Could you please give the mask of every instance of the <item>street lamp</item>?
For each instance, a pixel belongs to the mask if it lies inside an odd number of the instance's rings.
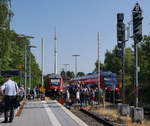
[[[73,55],[71,55],[75,57],[75,75],[77,78],[77,57],[81,55],[75,54]]]
[[[31,48],[35,48],[37,47],[33,45],[29,45],[28,47],[29,51],[29,56],[30,54],[29,59],[29,76],[28,74],[29,78],[29,87],[31,90]]]
[[[24,98],[26,101],[26,97],[27,93],[26,95],[27,91],[26,93],[27,90],[26,86],[27,87],[26,81],[27,83],[27,46],[25,43],[24,48],[24,90],[25,88]],[[17,36],[19,37],[17,38],[21,38],[30,39],[35,38],[32,36],[28,36],[21,34]]]
[[[44,74],[43,76],[44,72],[44,42],[42,37],[41,42],[41,60],[42,58],[41,67],[42,73],[41,80],[42,88],[44,85]]]

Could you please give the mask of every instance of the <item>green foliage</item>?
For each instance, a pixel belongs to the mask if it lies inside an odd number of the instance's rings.
[[[70,79],[75,77],[75,76],[74,72],[71,71],[67,71],[67,77],[70,81]]]
[[[3,70],[10,69],[21,69],[23,72],[24,75],[24,49],[25,45],[29,46],[29,41],[24,37],[25,38],[19,37],[19,35],[18,34],[11,30],[5,29],[0,29],[0,69],[5,69]],[[41,82],[40,81],[41,72],[37,63],[36,62],[35,58],[31,52],[31,60],[32,76],[33,74],[32,80],[32,84],[33,86]],[[23,78],[21,79],[22,81],[20,82],[20,81],[19,77],[15,77],[15,79],[17,82],[23,83]],[[30,54],[29,51],[28,53]],[[28,72],[27,73],[28,75]]]
[[[0,0],[0,29],[9,28],[10,26],[10,22],[13,15],[13,13],[10,9],[11,2],[10,4],[10,2],[12,1],[8,0]]]
[[[75,76],[74,72],[70,71],[65,72],[63,69],[61,72],[61,75],[65,82],[66,82],[72,78],[76,77]],[[83,73],[82,72],[82,74],[83,74]]]
[[[78,72],[77,75],[77,77],[81,77],[85,75],[85,73],[83,72]]]
[[[29,43],[28,39],[24,37],[20,37],[20,35],[16,33],[12,30],[9,30],[11,19],[13,15],[13,14],[10,8],[11,8],[11,0],[0,0],[0,69],[5,69],[3,70],[10,69],[21,69],[22,71],[23,77],[24,75],[24,51],[25,45],[28,46],[29,44]],[[32,76],[32,87],[36,86],[35,85],[40,83],[41,79],[40,80],[41,72],[37,63],[36,62],[35,58],[32,53],[28,52],[28,54],[31,54],[31,60]],[[15,80],[19,83],[23,83],[23,78],[20,79],[19,77],[14,77]],[[1,77],[0,76],[0,80],[1,84],[3,82],[3,78]],[[27,63],[27,66],[29,66],[29,60]],[[27,70],[27,74],[29,74],[29,73]]]
[[[93,72],[98,72],[98,59],[95,63],[95,68]],[[101,71],[105,71],[105,67],[104,64],[100,63],[100,69]]]
[[[116,56],[116,47],[112,52],[108,51],[106,52],[105,57],[104,63],[105,65],[105,70],[108,71],[109,71],[119,74],[121,69],[121,62],[119,58],[117,57]]]
[[[144,36],[143,42],[139,43],[138,51],[139,59],[139,65],[140,69],[139,76],[139,98],[141,103],[149,103],[150,105],[150,98],[148,97],[150,94],[149,90],[150,88],[150,36]],[[125,72],[126,96],[126,100],[130,101],[134,103],[133,97],[135,96],[135,92],[134,77],[134,53],[132,48],[126,48],[125,51]],[[121,59],[116,56],[116,46],[111,53],[111,51],[107,51],[105,55],[105,59],[101,69],[103,71],[109,71],[119,74],[117,75],[121,75],[121,70],[122,68],[121,63]],[[98,63],[96,60],[94,72],[95,71],[96,71],[98,64]]]
[[[63,78],[67,77],[66,76],[66,73],[63,69],[61,72],[62,79]]]
[[[150,36],[144,36],[143,42],[140,44],[139,51],[139,64],[140,68],[139,77],[140,95],[139,95],[142,102],[145,102],[150,104],[150,98],[148,97],[150,94],[150,90],[149,92],[150,86]]]
[[[149,70],[150,66],[150,36],[145,36],[143,41],[140,46],[139,51],[139,60],[141,72],[140,70],[140,77],[143,79],[140,81],[144,81],[146,83],[150,81],[150,68]]]

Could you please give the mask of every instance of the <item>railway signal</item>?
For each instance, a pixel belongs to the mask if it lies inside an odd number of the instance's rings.
[[[118,13],[117,16],[117,41],[120,42],[118,41],[124,42],[125,40],[125,24],[123,22],[124,18],[124,14],[122,13]]]
[[[118,13],[117,16],[117,55],[120,59],[121,57],[122,65],[122,95],[123,103],[125,103],[125,85],[124,81],[125,69],[125,59],[124,55],[125,51],[124,52],[125,44],[125,24],[123,22],[124,18],[124,14],[122,13]]]
[[[132,11],[133,21],[133,31],[134,47],[134,58],[135,56],[134,61],[134,77],[135,93],[135,98],[136,96],[135,104],[136,106],[134,110],[133,119],[135,121],[142,122],[142,121],[144,118],[144,114],[143,109],[142,107],[138,107],[139,100],[138,97],[139,94],[138,91],[139,86],[138,79],[139,66],[138,65],[138,45],[140,41],[141,43],[142,37],[142,19],[143,19],[142,15],[142,11],[140,5],[137,3],[136,3]]]
[[[142,22],[143,18],[142,15],[142,11],[138,3],[137,2],[132,12],[133,18],[133,38],[136,43],[141,41],[142,39]]]
[[[117,48],[116,55],[117,57],[122,58],[123,56],[123,54],[124,42],[118,42],[117,44]]]
[[[123,57],[124,44],[125,40],[125,24],[123,22],[124,18],[124,14],[122,13],[118,13],[117,16],[117,54],[116,55],[121,58],[122,57]]]
[[[135,87],[136,91],[136,95],[135,93],[136,99],[136,107],[138,107],[138,71],[139,73],[138,69],[139,71],[138,62],[138,44],[142,39],[142,19],[143,19],[142,15],[142,11],[140,5],[137,3],[136,3],[132,11],[133,21],[133,31],[134,47],[134,58],[135,56],[134,65],[134,84],[136,88]]]

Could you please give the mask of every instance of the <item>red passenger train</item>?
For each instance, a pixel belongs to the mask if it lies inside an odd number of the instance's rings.
[[[46,95],[49,96],[59,96],[59,93],[63,91],[64,87],[64,83],[63,79],[60,75],[56,74],[49,74],[48,76],[46,88]]]
[[[100,81],[100,85],[101,89],[105,90],[106,94],[106,98],[108,98],[112,100],[113,95],[115,94],[116,99],[119,99],[120,101],[120,85],[118,80],[117,79],[117,75],[115,73],[109,72],[100,72],[100,78],[99,76]],[[70,82],[72,84],[82,84],[86,86],[97,87],[98,87],[98,74],[96,73],[92,73],[92,74],[80,77],[73,78]]]

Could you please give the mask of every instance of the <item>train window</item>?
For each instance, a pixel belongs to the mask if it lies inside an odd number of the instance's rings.
[[[114,78],[106,77],[104,79],[104,85],[105,87],[109,86],[113,87],[114,85],[116,88],[117,82],[118,81]]]
[[[60,85],[60,79],[51,79],[51,85]]]
[[[111,81],[113,79],[106,77],[105,76],[104,81]]]

